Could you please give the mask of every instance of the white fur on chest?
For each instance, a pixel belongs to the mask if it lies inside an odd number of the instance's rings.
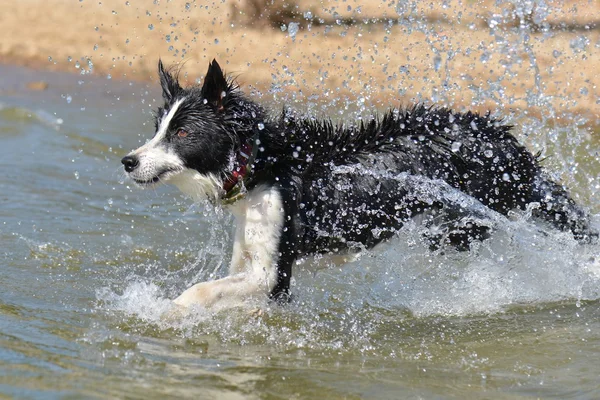
[[[171,178],[169,182],[176,186],[181,192],[191,197],[193,200],[198,202],[207,199],[207,198],[216,202],[219,199],[221,190],[220,188],[222,184],[217,177],[211,174],[201,174],[196,171],[189,169],[185,169],[177,175]]]

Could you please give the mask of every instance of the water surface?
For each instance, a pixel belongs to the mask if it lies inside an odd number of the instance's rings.
[[[346,266],[319,269],[311,259],[296,268],[294,283],[296,302],[287,307],[262,305],[262,316],[240,309],[213,315],[199,309],[186,318],[164,319],[163,314],[171,308],[169,300],[195,282],[225,275],[230,253],[232,217],[207,205],[194,205],[171,187],[142,191],[125,182],[119,161],[125,153],[152,135],[151,111],[160,95],[154,86],[0,66],[0,139],[2,143],[0,186],[0,396],[31,398],[162,398],[169,396],[204,398],[527,398],[531,397],[588,399],[600,397],[600,246],[579,246],[569,236],[532,225],[525,214],[500,221],[501,229],[492,239],[464,254],[448,250],[432,254],[419,239],[416,226],[407,226],[394,241]],[[555,176],[563,178],[586,207],[598,213],[598,143],[574,128],[561,128],[530,122],[517,132],[532,150],[544,149],[550,157],[545,163]],[[25,82],[41,79],[51,82],[47,92],[25,90]]]

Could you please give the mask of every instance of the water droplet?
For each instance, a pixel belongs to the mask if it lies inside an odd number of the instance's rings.
[[[571,40],[569,44],[574,53],[578,53],[586,50],[590,42],[588,38],[584,36],[581,36],[572,40]]]
[[[452,153],[453,152],[457,152],[459,151],[462,144],[461,142],[453,142],[451,146]]]
[[[263,130],[264,128],[264,124],[262,123],[258,123],[258,128],[259,130]]]
[[[288,25],[288,33],[291,38],[294,39],[299,30],[299,24],[295,22],[290,22]]]
[[[67,95],[66,98],[67,103],[70,104],[72,101],[72,97],[69,95]]]
[[[437,53],[434,57],[433,62],[434,69],[436,72],[439,71],[439,70],[441,66],[441,62],[442,60],[440,55],[438,54]]]
[[[489,149],[487,150],[485,150],[484,153],[485,157],[489,158],[493,157],[493,151]]]

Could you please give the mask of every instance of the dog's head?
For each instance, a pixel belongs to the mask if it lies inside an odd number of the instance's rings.
[[[219,197],[224,180],[233,167],[236,152],[242,142],[252,135],[258,124],[262,123],[263,113],[259,106],[244,98],[240,90],[232,81],[228,81],[217,62],[213,60],[210,64],[202,87],[181,88],[176,76],[165,70],[160,60],[158,67],[164,105],[158,109],[155,118],[156,131],[154,137],[141,147],[131,152],[121,160],[127,174],[139,186],[150,186],[162,182],[173,183],[184,192],[197,198],[206,197]]]

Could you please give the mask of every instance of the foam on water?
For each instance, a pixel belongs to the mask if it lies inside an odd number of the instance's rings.
[[[373,287],[383,305],[407,308],[417,316],[436,315],[451,315],[486,314],[500,312],[508,307],[562,301],[574,301],[596,299],[600,298],[600,249],[596,246],[584,246],[577,243],[567,234],[552,232],[541,232],[524,221],[507,221],[502,231],[496,233],[488,240],[476,246],[468,253],[449,251],[445,254],[428,255],[426,247],[411,247],[407,245],[411,238],[398,241],[384,251],[378,264],[385,266],[384,273],[389,278]]]
[[[113,309],[123,311],[129,314],[138,316],[144,320],[153,321],[160,321],[161,317],[173,309],[173,304],[164,294],[157,285],[141,280],[131,282],[127,285],[121,294],[117,294],[105,287],[97,292],[98,298],[112,305]]]

